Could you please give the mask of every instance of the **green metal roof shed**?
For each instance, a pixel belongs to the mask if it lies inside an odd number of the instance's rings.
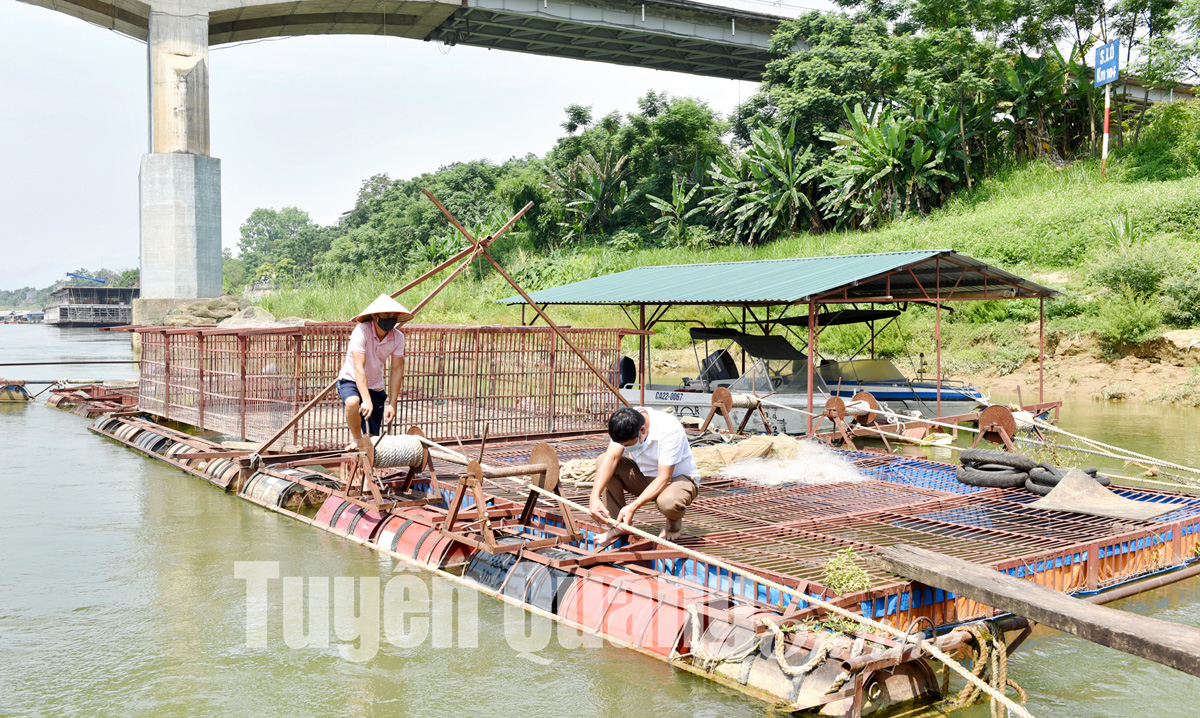
[[[1058,292],[948,248],[913,251],[786,259],[642,267],[530,293],[530,297],[539,304],[772,306],[813,303],[884,303],[918,301],[1054,297]],[[499,300],[501,304],[520,304],[525,301],[518,295]]]
[[[747,328],[747,314],[766,336],[775,328],[801,324],[807,327],[809,413],[813,410],[812,384],[818,336],[822,332],[820,305],[925,303],[936,306],[935,338],[937,354],[937,377],[941,377],[941,315],[944,302],[1028,298],[1041,300],[1039,378],[1044,374],[1044,300],[1058,295],[1056,291],[948,248],[884,253],[716,263],[641,267],[528,294],[539,305],[617,305],[643,334],[639,338],[639,373],[644,404],[647,345],[644,332],[657,324],[674,305],[704,305],[742,308],[742,332]],[[791,308],[806,305],[807,315],[801,323],[798,317],[784,319]],[[515,295],[498,301],[507,305],[524,304],[524,298]],[[941,416],[941,388],[938,384],[937,416]],[[870,319],[872,355],[876,330]],[[628,312],[631,305],[640,308],[636,319]],[[1044,382],[1039,380],[1039,402],[1044,392]],[[754,309],[761,308],[766,316],[760,318]]]

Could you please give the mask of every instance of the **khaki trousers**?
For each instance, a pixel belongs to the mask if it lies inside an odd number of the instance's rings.
[[[609,514],[615,519],[620,511],[626,504],[624,493],[627,491],[636,497],[644,491],[652,480],[645,477],[636,463],[623,455],[618,461],[613,473],[613,478],[605,488],[604,501]],[[681,529],[683,517],[687,508],[698,494],[698,489],[692,478],[685,476],[676,476],[656,498],[655,505],[667,520],[667,530],[675,532]]]

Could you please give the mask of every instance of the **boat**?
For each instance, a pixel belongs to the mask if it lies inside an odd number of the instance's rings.
[[[0,379],[0,403],[25,403],[33,399],[26,388],[26,381]]]
[[[686,377],[679,385],[647,384],[645,406],[672,411],[678,417],[704,419],[712,405],[713,392],[721,386],[737,394],[750,394],[800,411],[764,404],[771,427],[764,427],[760,418],[753,415],[747,427],[754,431],[769,430],[797,434],[807,431],[807,416],[801,412],[808,406],[807,355],[781,335],[752,335],[728,327],[691,327],[689,331],[697,364],[696,378]],[[864,392],[870,393],[884,410],[903,415],[926,418],[971,413],[989,405],[988,397],[978,388],[963,381],[907,378],[889,359],[876,357],[859,358],[857,353],[846,361],[818,360],[812,387],[816,404],[823,407],[831,396],[850,401]],[[882,318],[892,319],[902,313],[898,310],[846,310],[828,313],[819,320],[821,326],[873,321]],[[622,386],[622,395],[631,402],[641,400],[641,390],[630,382]],[[737,345],[751,366],[742,374],[730,350]],[[807,316],[780,320],[781,325],[807,327]],[[706,347],[702,359],[697,348],[702,341]],[[711,343],[726,344],[710,352]],[[940,389],[941,411],[937,409]]]

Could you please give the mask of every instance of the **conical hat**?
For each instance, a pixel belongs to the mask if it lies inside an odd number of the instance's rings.
[[[354,317],[355,321],[361,322],[373,315],[385,313],[395,313],[399,322],[406,322],[412,319],[413,315],[410,311],[387,294],[381,294],[364,310]]]

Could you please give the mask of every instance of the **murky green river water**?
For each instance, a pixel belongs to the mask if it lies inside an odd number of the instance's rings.
[[[88,433],[86,419],[39,405],[0,405],[0,442],[5,493],[0,545],[0,716],[426,716],[459,715],[534,716],[760,716],[772,712],[762,704],[629,651],[603,646],[569,650],[556,634],[543,646],[544,624],[530,626],[530,642],[505,640],[505,606],[495,600],[448,596],[443,584],[420,574],[395,574],[390,559],[253,505]],[[1010,674],[1030,692],[1030,708],[1036,716],[1191,716],[1200,712],[1200,680],[1042,628],[1010,662]],[[1069,429],[1193,465],[1200,463],[1195,413],[1150,407],[1114,407],[1082,402],[1065,407],[1062,424]],[[435,626],[423,641],[416,622],[383,628],[384,641],[373,658],[353,661],[353,622],[339,621],[337,577],[377,577],[390,588],[401,586],[413,615],[454,614],[459,620],[452,631]],[[324,645],[296,648],[298,627],[282,626],[283,580],[268,581],[264,648],[257,643],[257,620],[247,638],[248,583],[234,562],[249,562],[285,577],[334,577],[332,623]],[[0,362],[67,359],[123,359],[131,356],[127,335],[36,326],[0,325]],[[1200,627],[1200,580],[1122,601],[1120,608]],[[21,378],[133,378],[132,364],[93,367],[4,367],[0,375]],[[987,708],[976,708],[958,715],[985,716]],[[252,616],[262,604],[251,600]]]

